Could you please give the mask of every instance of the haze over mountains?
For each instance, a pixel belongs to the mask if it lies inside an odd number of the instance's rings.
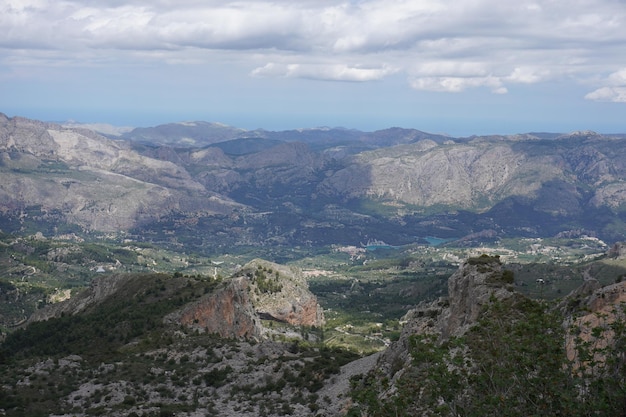
[[[427,236],[452,237],[552,236],[561,233],[594,235],[611,242],[626,237],[626,135],[605,135],[589,132],[455,138],[408,129],[393,128],[374,132],[325,128],[273,132],[261,130],[249,131],[215,123],[199,122],[174,123],[150,128],[139,128],[108,137],[91,130],[0,115],[0,168],[3,180],[0,186],[2,229],[8,231],[43,223],[59,228],[109,232],[122,231],[164,234],[170,231],[219,235],[224,244],[317,244],[340,243],[358,244],[376,238],[393,245],[414,242]]]

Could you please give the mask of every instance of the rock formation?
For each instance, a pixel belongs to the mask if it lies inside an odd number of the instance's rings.
[[[257,259],[247,264],[240,272],[251,279],[251,289],[254,293],[253,302],[256,310],[260,315],[277,321],[284,322],[294,325],[309,326],[321,326],[324,322],[323,311],[319,305],[315,296],[309,291],[307,282],[303,275],[301,270]]]
[[[471,258],[454,274],[448,279],[448,291],[449,305],[441,318],[441,327],[442,337],[463,335],[476,321],[483,307],[490,299],[494,298],[502,300],[512,296],[512,290],[513,278],[511,274],[507,280],[507,272],[503,271],[499,258],[483,255],[477,258]]]
[[[611,258],[622,258],[626,257],[626,243],[624,242],[616,242],[607,253],[607,256]]]
[[[405,315],[405,325],[399,340],[382,353],[376,366],[364,380],[363,387],[381,380],[386,382],[378,385],[375,391],[379,403],[391,404],[400,396],[398,402],[412,401],[410,411],[419,410],[420,415],[432,410],[442,398],[421,396],[429,387],[450,384],[450,379],[437,379],[437,375],[462,381],[455,392],[447,398],[447,406],[478,406],[479,402],[464,402],[468,397],[476,398],[492,395],[480,391],[486,386],[470,387],[467,383],[491,377],[489,372],[496,372],[499,378],[509,378],[513,381],[519,376],[537,379],[523,389],[545,384],[560,387],[553,391],[568,396],[561,384],[576,378],[614,378],[623,368],[624,323],[626,322],[626,281],[602,287],[586,270],[584,284],[566,297],[555,307],[533,301],[513,290],[513,274],[502,267],[499,258],[484,255],[467,261],[448,279],[449,296],[430,303],[422,303]],[[533,407],[534,403],[521,400],[515,407]],[[546,405],[561,411],[561,403],[547,401]],[[524,391],[512,395],[513,400],[523,397]],[[458,359],[457,366],[448,361],[452,358]],[[520,370],[505,370],[520,364]],[[507,390],[508,382],[501,386]],[[586,398],[581,400],[583,409]],[[463,345],[454,345],[461,340]]]
[[[221,337],[234,338],[258,338],[266,334],[261,320],[272,320],[296,326],[321,326],[324,322],[323,310],[317,302],[317,298],[308,290],[308,286],[300,270],[257,259],[247,264],[221,289],[185,306],[180,310],[170,315],[165,319],[171,322],[178,322],[186,326],[210,333],[218,333]]]
[[[262,320],[272,320],[294,326],[321,326],[324,322],[323,310],[319,305],[315,296],[309,291],[307,283],[300,270],[257,259],[247,264],[237,273],[216,289],[170,313],[163,319],[166,323],[183,325],[204,332],[217,334],[225,338],[261,338],[269,332],[262,326]],[[107,274],[95,278],[87,289],[65,301],[54,304],[37,311],[29,318],[28,322],[42,321],[63,315],[73,315],[81,313],[119,294],[129,298],[149,292],[153,287],[165,284],[170,292],[189,284],[186,277],[172,277],[165,275],[149,275]]]
[[[250,285],[247,279],[243,277],[238,277],[229,282],[225,287],[215,293],[204,296],[199,300],[186,305],[180,310],[165,317],[166,322],[174,322],[209,333],[213,333],[225,338],[259,338],[262,334],[261,320],[255,312],[249,296]]]
[[[626,320],[626,280],[604,287],[598,288],[590,294],[581,299],[578,293],[569,295],[565,300],[576,304],[577,312],[566,318],[564,325],[567,329],[577,328],[575,332],[567,332],[565,343],[567,356],[569,360],[575,361],[577,366],[580,366],[577,350],[577,343],[585,343],[597,349],[593,358],[599,363],[604,362],[604,353],[601,351],[613,342],[614,332],[611,327],[614,322]]]
[[[471,258],[462,264],[459,268],[448,280],[448,297],[439,299],[432,302],[424,302],[408,312],[403,319],[405,323],[399,340],[395,342],[382,354],[379,365],[391,378],[397,370],[404,368],[409,361],[409,336],[416,334],[433,334],[442,341],[452,336],[461,336],[476,322],[483,306],[491,299],[497,299],[504,300],[514,295],[512,275],[502,267],[499,257],[483,255],[476,258]]]

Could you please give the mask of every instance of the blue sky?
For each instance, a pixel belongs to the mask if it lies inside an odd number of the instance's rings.
[[[458,135],[541,131],[564,132],[589,129],[604,133],[626,132],[626,0],[558,0],[505,2],[501,0],[371,0],[349,1],[313,0],[236,1],[188,0],[0,0],[0,113],[57,121],[104,122],[117,125],[146,126],[185,120],[215,121],[249,129],[262,128],[275,130],[323,126],[337,126],[367,130],[397,126]]]

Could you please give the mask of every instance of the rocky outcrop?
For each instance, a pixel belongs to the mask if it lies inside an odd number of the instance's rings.
[[[198,300],[167,316],[165,321],[178,323],[202,331],[218,334],[222,337],[233,338],[258,338],[268,334],[262,324],[262,320],[272,320],[296,326],[321,326],[324,322],[323,310],[319,305],[315,296],[309,290],[301,270],[257,259],[247,264],[221,289]]]
[[[511,297],[513,293],[512,285],[513,281],[512,273],[504,271],[498,257],[484,255],[477,258],[471,258],[455,273],[448,279],[448,289],[449,305],[441,318],[441,327],[442,337],[459,336],[463,334],[476,322],[483,307],[489,300],[494,298],[502,300]]]
[[[232,280],[223,288],[215,293],[206,296],[195,302],[188,304],[180,310],[165,317],[166,322],[177,323],[209,333],[217,334],[225,338],[259,338],[262,334],[261,321],[254,309],[249,296],[250,285],[247,279],[243,277],[239,277]]]
[[[567,357],[579,366],[577,347],[581,342],[595,348],[594,359],[597,363],[602,363],[604,359],[603,349],[612,344],[614,336],[614,331],[611,326],[614,322],[626,320],[626,281],[624,281],[596,289],[584,298],[580,299],[580,293],[572,293],[563,301],[575,305],[576,309],[571,316],[565,317],[564,328],[568,329],[565,342]]]
[[[409,353],[409,337],[416,334],[432,335],[441,341],[453,336],[462,336],[476,322],[483,307],[491,300],[496,299],[503,300],[514,296],[512,273],[503,268],[499,258],[495,256],[481,255],[483,256],[467,259],[448,280],[448,297],[439,299],[429,303],[424,302],[408,312],[403,319],[404,325],[400,338],[384,351],[378,366],[388,375],[392,377],[400,370],[405,368],[410,360]]]
[[[321,326],[324,322],[323,309],[319,306],[316,296],[309,291],[307,282],[300,269],[256,259],[244,266],[240,272],[251,280],[251,286],[252,298],[255,309],[261,316],[293,325],[304,326]]]
[[[434,341],[442,345],[451,338],[464,336],[471,337],[474,325],[478,323],[486,306],[494,300],[506,301],[507,305],[522,305],[525,297],[513,290],[513,275],[501,265],[499,258],[484,255],[469,259],[448,279],[448,297],[428,303],[424,302],[406,314],[402,333],[399,339],[383,352],[376,366],[376,372],[390,380],[389,386],[380,394],[381,398],[393,395],[397,387],[395,382],[414,366],[411,355],[411,335],[431,335]],[[613,325],[626,322],[626,281],[602,287],[591,275],[589,271],[585,271],[585,280],[582,286],[572,292],[552,310],[564,319],[562,326],[566,338],[562,342],[569,360],[574,366],[574,371],[584,365],[587,372],[601,371],[606,357],[620,347],[614,343],[623,343],[623,332],[618,335],[621,339],[616,339],[617,330],[623,327]],[[578,357],[580,346],[586,352],[584,357]]]
[[[616,242],[607,253],[607,256],[611,258],[618,258],[618,259],[626,257],[626,243],[624,242]]]

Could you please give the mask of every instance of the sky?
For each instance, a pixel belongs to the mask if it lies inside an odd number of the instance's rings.
[[[499,133],[596,131],[602,133],[626,133],[626,0],[348,0],[255,0],[233,1],[189,0],[0,0],[0,113],[49,121],[101,122],[124,126],[152,126],[169,122],[199,120],[223,123],[242,128],[277,130],[331,126],[371,131],[396,126],[459,136]]]

